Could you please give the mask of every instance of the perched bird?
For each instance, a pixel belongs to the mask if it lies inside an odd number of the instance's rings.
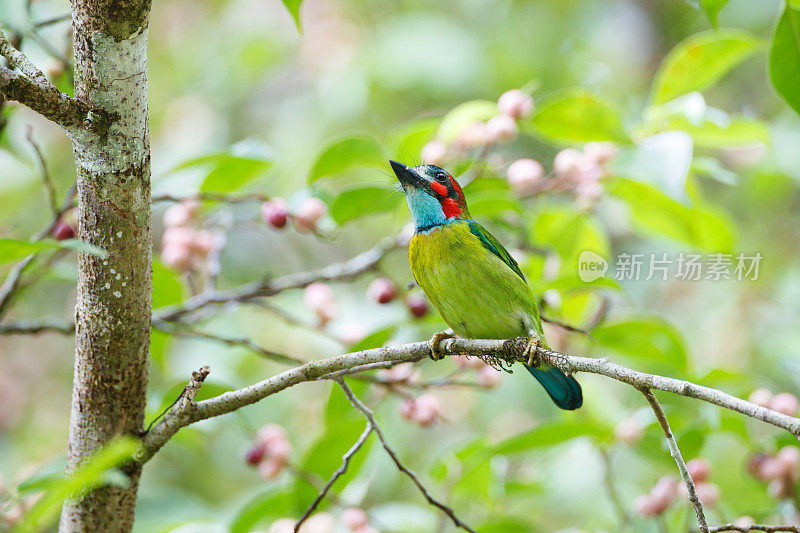
[[[529,350],[533,353],[538,345],[546,346],[536,300],[519,266],[500,242],[478,223],[471,219],[463,193],[457,181],[446,171],[434,165],[423,165],[412,168],[395,161],[389,161],[403,189],[416,229],[409,248],[410,267],[418,284],[452,330],[461,337],[502,339],[525,336],[530,338]],[[558,407],[572,411],[582,406],[582,391],[578,382],[555,367],[543,365],[535,368],[526,364],[528,370],[544,388]],[[438,358],[438,343],[452,335],[437,333],[431,341],[433,357]]]

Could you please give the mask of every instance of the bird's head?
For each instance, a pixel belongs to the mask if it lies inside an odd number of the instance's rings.
[[[414,167],[410,167],[395,161],[390,161],[391,166],[401,185],[406,196],[407,202],[418,231],[424,231],[452,220],[469,218],[468,210],[462,189],[450,173],[435,165],[422,165]]]

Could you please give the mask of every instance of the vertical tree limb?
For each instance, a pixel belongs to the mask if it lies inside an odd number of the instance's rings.
[[[690,502],[694,508],[696,514],[699,527],[701,533],[709,533],[709,528],[704,515],[702,503],[697,494],[693,480],[687,469],[686,465],[671,430],[662,407],[658,402],[653,393],[650,389],[639,389],[650,404],[653,411],[665,435],[671,454],[677,465],[681,476],[687,489]]]
[[[139,435],[143,428],[151,323],[151,254],[150,163],[146,68],[149,0],[72,0],[73,18],[76,99],[100,111],[88,115],[89,128],[66,128],[74,147],[78,181],[78,235],[82,240],[107,250],[108,257],[103,259],[85,254],[79,255],[76,315],[76,351],[67,468],[71,473],[100,448],[119,435]],[[103,487],[63,506],[60,532],[127,532],[132,528],[140,468],[136,466],[129,474],[131,482],[128,487]],[[92,133],[103,116],[114,117],[103,135]]]

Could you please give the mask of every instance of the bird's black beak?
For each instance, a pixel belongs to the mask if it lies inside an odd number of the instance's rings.
[[[403,186],[411,186],[417,188],[422,188],[423,184],[420,178],[412,169],[405,165],[396,161],[390,160],[390,164],[397,178]]]

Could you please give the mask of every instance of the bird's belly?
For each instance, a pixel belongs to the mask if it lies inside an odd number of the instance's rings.
[[[418,261],[412,267],[418,283],[447,324],[460,336],[471,338],[507,338],[527,335],[534,326],[527,300],[533,298],[525,282],[509,269],[507,274],[503,269],[495,267],[490,258],[478,257],[464,257],[459,254],[446,254],[430,261]]]

